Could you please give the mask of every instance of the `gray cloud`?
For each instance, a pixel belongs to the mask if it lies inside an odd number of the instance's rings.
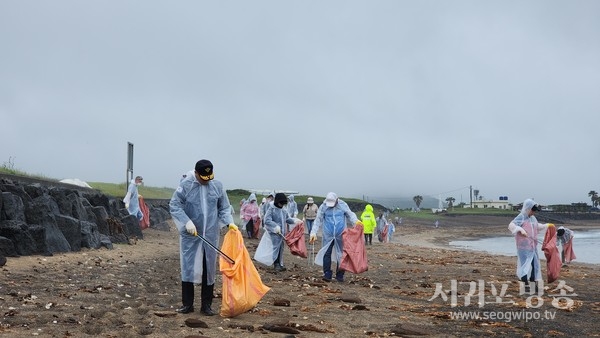
[[[135,143],[135,172],[144,176],[147,185],[176,186],[180,174],[192,168],[200,157],[213,160],[216,172],[227,188],[288,189],[321,196],[332,190],[345,197],[377,196],[450,195],[458,199],[470,184],[490,199],[507,194],[515,203],[532,196],[542,203],[588,202],[587,191],[600,189],[596,180],[600,158],[593,138],[597,134],[600,79],[600,24],[596,18],[600,5],[595,1],[409,2],[385,1],[370,2],[346,1],[293,3],[274,1],[195,2],[109,1],[95,3],[72,1],[35,2],[5,1],[0,4],[0,43],[4,50],[0,59],[0,163],[12,158],[19,169],[52,177],[114,182],[125,180],[126,142]]]

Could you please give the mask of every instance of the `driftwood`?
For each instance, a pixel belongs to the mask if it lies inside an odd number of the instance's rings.
[[[327,329],[323,329],[319,328],[314,325],[310,324],[300,324],[292,322],[276,322],[278,323],[264,324],[262,327],[263,329],[268,331],[275,332],[295,334],[301,333],[301,331],[307,331],[323,333],[335,333],[335,331]]]
[[[399,336],[411,335],[422,336],[430,335],[434,334],[434,333],[424,328],[409,324],[397,324],[389,331],[392,333]]]
[[[287,333],[294,334],[298,334],[302,331],[286,326],[277,325],[269,324],[264,324],[266,325],[262,325],[263,329],[273,332]]]
[[[189,327],[196,328],[208,328],[208,325],[204,321],[197,319],[191,318],[189,318],[185,320],[185,325]]]
[[[327,300],[343,301],[344,302],[349,303],[353,303],[358,304],[362,302],[360,298],[356,297],[344,296],[339,296],[341,297],[328,298]]]

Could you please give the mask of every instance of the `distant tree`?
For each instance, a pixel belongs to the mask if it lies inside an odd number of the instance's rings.
[[[413,197],[413,201],[414,201],[418,209],[419,207],[420,209],[420,205],[423,200],[423,197],[419,195],[417,195]]]
[[[587,195],[591,198],[592,204],[594,207],[598,206],[599,201],[598,200],[598,193],[596,191],[592,190]]]
[[[480,190],[476,189],[472,191],[474,192],[473,193],[475,196],[475,200],[476,200],[478,199],[479,191]]]
[[[453,204],[455,200],[455,198],[451,197],[449,197],[445,200],[448,204],[448,208],[452,208],[453,206]]]

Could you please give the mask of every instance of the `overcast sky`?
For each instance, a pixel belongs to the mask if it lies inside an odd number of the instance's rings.
[[[11,164],[17,169],[54,178],[76,178],[93,182],[125,182],[128,141],[134,144],[134,174],[144,176],[145,185],[176,187],[182,173],[192,169],[197,160],[205,158],[214,162],[216,178],[228,189],[282,189],[323,196],[330,190],[347,197],[433,196],[468,201],[469,185],[491,200],[506,195],[514,204],[531,197],[543,204],[589,202],[588,191],[599,191],[600,146],[597,140],[600,123],[600,1],[75,1],[1,1],[0,6],[0,164]]]

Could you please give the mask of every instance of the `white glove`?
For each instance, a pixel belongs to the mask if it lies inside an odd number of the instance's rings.
[[[125,206],[126,209],[130,208],[129,207],[129,203],[126,203]]]
[[[522,228],[520,228],[519,231],[522,236],[528,236],[527,232]]]
[[[185,226],[186,230],[189,234],[194,235],[196,234],[196,228],[194,224],[190,219],[186,224]]]
[[[280,226],[276,226],[274,230],[275,233],[277,234],[281,234],[281,228]]]

